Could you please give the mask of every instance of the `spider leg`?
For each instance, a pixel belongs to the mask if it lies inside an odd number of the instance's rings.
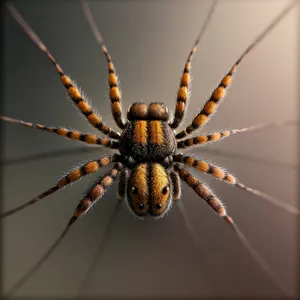
[[[213,92],[210,98],[206,103],[198,115],[193,119],[192,123],[183,130],[177,134],[176,133],[176,138],[179,139],[186,137],[197,129],[201,127],[208,121],[210,117],[216,110],[221,101],[225,97],[227,86],[228,88],[232,80],[232,77],[235,72],[237,67],[246,55],[267,35],[280,21],[299,1],[293,1],[290,5],[285,8],[271,23],[247,48],[239,58],[234,64],[230,70],[221,81],[220,83]]]
[[[240,241],[254,260],[255,260],[260,267],[273,281],[276,285],[285,294],[289,294],[282,285],[276,276],[267,263],[259,253],[252,247],[250,243],[241,231],[234,222],[232,218],[228,215],[224,206],[220,200],[210,191],[208,187],[199,181],[191,174],[186,170],[182,168],[177,164],[174,164],[174,170],[179,173],[180,178],[188,184],[196,193],[199,197],[206,201],[209,206],[221,217],[227,222],[236,233]]]
[[[81,0],[81,4],[86,18],[98,43],[101,47],[101,49],[107,59],[109,75],[108,80],[110,91],[109,96],[111,103],[111,108],[113,117],[120,129],[124,129],[125,125],[122,119],[121,95],[121,93],[119,86],[118,78],[116,74],[114,66],[110,55],[105,45],[102,37],[97,27],[89,6],[87,1]]]
[[[180,178],[177,172],[172,171],[171,173],[170,171],[170,176],[173,187],[173,200],[179,200],[181,197],[181,189]]]
[[[202,160],[198,160],[191,156],[185,156],[181,154],[173,155],[174,162],[178,162],[194,168],[206,174],[209,174],[222,181],[242,189],[257,196],[286,211],[287,212],[292,214],[296,216],[300,216],[300,209],[293,206],[281,200],[271,196],[263,192],[250,188],[239,182],[237,180],[233,175],[219,167],[208,163]]]
[[[76,105],[81,112],[85,115],[90,124],[97,128],[103,133],[108,136],[115,139],[119,139],[121,134],[114,130],[104,125],[99,115],[94,112],[91,107],[81,94],[78,89],[71,80],[68,76],[66,76],[62,69],[58,64],[55,59],[37,35],[27,23],[20,14],[15,8],[12,4],[6,4],[11,14],[34,43],[39,47],[41,51],[45,53],[48,58],[53,64],[56,70],[59,75],[64,86],[67,90],[68,94],[71,99]]]
[[[123,201],[125,199],[126,189],[126,185],[129,178],[129,173],[128,169],[124,169],[120,174],[120,176],[118,190],[117,199]]]
[[[72,218],[70,219],[69,224],[83,215],[98,201],[112,184],[118,175],[123,169],[123,167],[122,163],[116,163],[111,171],[106,174],[107,175],[102,176],[98,182],[91,188],[85,196],[79,203],[76,209]]]
[[[290,125],[299,124],[299,120],[290,120],[280,123],[273,122],[271,123],[261,124],[243,128],[242,129],[238,129],[228,130],[220,132],[216,132],[208,135],[202,135],[190,138],[185,139],[177,142],[177,148],[189,148],[195,146],[204,145],[208,143],[213,142],[219,141],[224,138],[228,137],[234,134],[252,131],[256,131],[264,129],[281,127],[286,125]]]
[[[111,234],[112,228],[115,221],[118,213],[120,209],[122,203],[121,201],[117,201],[113,213],[107,226],[105,230],[104,236],[103,236],[98,248],[97,249],[91,262],[82,284],[79,291],[79,296],[83,296],[83,294],[92,278],[96,269],[97,263],[101,258],[105,249],[105,247],[108,242],[109,238]]]
[[[78,180],[85,176],[93,173],[97,171],[101,168],[106,166],[113,161],[116,161],[117,156],[106,156],[97,160],[91,161],[72,171],[68,173],[68,174],[58,181],[58,183],[48,190],[44,192],[38,196],[23,204],[0,215],[0,220],[19,211],[27,207],[36,203],[47,196],[48,196],[61,189],[71,183],[73,183]]]
[[[214,11],[215,7],[217,3],[217,0],[215,0],[212,5],[208,14],[204,22],[201,30],[195,42],[191,51],[188,56],[180,81],[180,86],[177,93],[177,103],[175,109],[173,122],[169,124],[171,128],[176,129],[181,122],[184,116],[189,96],[189,90],[191,78],[190,77],[191,61],[194,54],[196,50],[196,48],[205,32],[206,29]]]
[[[47,127],[43,125],[31,123],[3,116],[0,116],[0,119],[8,122],[23,125],[30,128],[35,128],[41,130],[50,132],[55,133],[60,136],[71,139],[71,140],[75,140],[87,143],[87,144],[98,145],[113,149],[118,149],[119,147],[119,142],[114,141],[110,139],[104,138],[99,137],[93,134],[84,134],[80,132],[76,131],[73,131],[63,128]]]

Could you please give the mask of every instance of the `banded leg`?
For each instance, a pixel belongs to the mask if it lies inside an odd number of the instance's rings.
[[[125,125],[122,119],[121,95],[121,93],[119,86],[118,78],[116,74],[114,65],[113,65],[111,57],[105,45],[102,37],[97,27],[89,6],[87,1],[81,0],[81,4],[85,15],[88,22],[97,41],[100,46],[102,51],[107,59],[109,75],[108,80],[110,91],[109,96],[111,103],[111,109],[113,117],[119,128],[124,129]]]
[[[211,142],[215,142],[234,134],[239,133],[247,132],[251,131],[251,132],[269,128],[274,128],[281,127],[285,125],[297,125],[299,124],[299,120],[290,120],[280,123],[274,122],[256,125],[240,129],[226,130],[227,131],[217,132],[207,135],[202,135],[191,138],[188,138],[177,142],[177,148],[189,148],[193,146],[203,145],[208,143]]]
[[[114,149],[118,149],[119,147],[119,142],[114,141],[110,139],[105,138],[101,138],[93,134],[84,134],[80,132],[76,131],[71,131],[67,129],[63,128],[47,127],[43,125],[31,123],[3,116],[0,116],[0,119],[5,121],[22,125],[31,128],[35,128],[41,130],[50,132],[55,133],[60,136],[71,139],[71,140],[75,140],[87,143],[88,144],[100,145],[109,148]]]
[[[78,205],[72,218],[70,219],[69,224],[73,222],[78,218],[83,215],[100,199],[110,186],[111,186],[118,175],[123,168],[123,165],[120,163],[116,163],[113,168],[112,170],[102,177],[100,179],[89,191],[85,196],[80,202]]]
[[[228,215],[224,206],[220,200],[213,193],[207,186],[203,184],[199,181],[187,171],[179,166],[178,164],[174,164],[174,170],[179,173],[180,178],[188,184],[196,193],[199,197],[206,201],[209,206],[221,217],[230,225],[237,235],[241,243],[256,262],[260,267],[273,281],[276,285],[284,294],[288,294],[288,293],[283,286],[280,280],[278,280],[276,276],[265,260],[263,258],[252,246],[248,240],[242,232],[234,222],[232,218]]]
[[[76,169],[70,172],[65,176],[59,180],[57,184],[48,190],[44,192],[38,196],[23,204],[0,215],[0,219],[4,218],[17,212],[31,205],[36,203],[47,196],[48,196],[61,189],[69,184],[74,182],[80,179],[85,176],[97,172],[101,168],[106,166],[113,161],[116,161],[116,156],[106,156],[97,160],[91,161]]]
[[[117,196],[118,200],[123,201],[125,199],[126,189],[127,182],[129,178],[129,173],[128,169],[124,169],[121,173],[120,176],[118,190],[118,194]]]
[[[206,103],[198,115],[193,119],[192,123],[183,130],[176,135],[176,138],[179,139],[183,138],[190,134],[202,126],[208,121],[210,117],[216,110],[222,99],[224,99],[227,90],[226,90],[232,81],[232,77],[235,72],[237,67],[246,55],[264,38],[297,3],[299,1],[294,1],[282,11],[260,35],[251,43],[234,64],[228,73],[227,73],[213,92],[210,98]]]
[[[173,200],[179,200],[181,197],[181,191],[180,178],[177,172],[172,171],[170,174],[171,181],[173,186]]]
[[[214,2],[203,24],[203,26],[195,42],[191,51],[188,56],[187,60],[184,67],[183,73],[180,80],[180,85],[177,94],[177,101],[175,109],[173,122],[169,124],[171,128],[175,129],[178,127],[184,116],[189,96],[189,88],[191,79],[190,77],[191,61],[194,54],[196,50],[196,48],[205,32],[207,26],[215,8],[217,1]]]
[[[97,128],[103,133],[108,136],[115,139],[120,139],[120,134],[114,130],[104,125],[99,115],[94,112],[91,107],[81,94],[78,89],[68,76],[66,76],[62,69],[58,64],[55,59],[38,36],[37,35],[22,17],[19,12],[15,9],[13,5],[7,4],[8,9],[14,18],[19,24],[25,32],[30,38],[40,49],[48,58],[53,64],[56,70],[59,75],[64,86],[67,90],[68,94],[71,99],[76,105],[81,112],[85,115],[90,124]]]
[[[300,215],[300,209],[293,206],[281,200],[271,196],[263,192],[250,188],[239,182],[237,180],[233,175],[221,168],[217,166],[208,163],[202,160],[198,160],[190,156],[185,156],[181,154],[173,156],[174,162],[178,162],[183,163],[200,171],[206,174],[212,174],[215,178],[232,185],[244,190],[261,198],[282,209],[291,214],[298,216]]]

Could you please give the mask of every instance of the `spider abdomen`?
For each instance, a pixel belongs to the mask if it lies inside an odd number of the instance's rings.
[[[167,121],[150,119],[150,120],[141,119],[139,120],[129,121],[124,131],[120,140],[120,147],[119,149],[122,155],[133,158],[137,162],[151,162],[160,161],[169,156],[175,153],[176,147],[176,141],[175,136]]]

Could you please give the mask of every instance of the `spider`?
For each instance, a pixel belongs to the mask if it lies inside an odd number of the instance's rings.
[[[171,120],[168,110],[162,103],[153,102],[148,106],[144,103],[134,103],[128,110],[126,123],[122,114],[120,89],[114,66],[111,58],[96,27],[87,4],[83,2],[83,7],[88,20],[107,60],[109,73],[109,95],[113,117],[118,127],[122,130],[122,134],[105,125],[99,115],[94,111],[73,82],[63,71],[47,48],[20,15],[13,6],[9,5],[9,10],[30,37],[47,56],[53,64],[60,77],[63,84],[72,100],[91,125],[100,130],[108,138],[104,138],[91,134],[87,134],[62,128],[55,128],[26,122],[2,116],[3,120],[46,131],[71,139],[94,145],[99,145],[112,149],[119,150],[120,154],[108,155],[89,162],[70,172],[51,188],[28,202],[3,214],[2,218],[8,216],[26,207],[35,203],[49,195],[89,174],[96,172],[114,162],[113,168],[96,183],[79,203],[73,216],[69,221],[67,227],[54,245],[41,261],[45,260],[64,237],[73,223],[81,216],[85,214],[103,195],[119,175],[119,183],[118,198],[121,202],[125,201],[130,212],[140,219],[155,219],[163,217],[170,209],[172,204],[181,198],[181,191],[180,180],[185,182],[220,216],[234,229],[245,246],[270,276],[274,277],[269,269],[258,254],[249,244],[230,216],[226,212],[225,207],[215,194],[203,183],[181,166],[185,165],[194,168],[201,172],[211,175],[215,178],[259,196],[295,215],[299,215],[299,210],[259,191],[250,188],[238,181],[232,174],[217,166],[201,160],[180,153],[180,149],[190,149],[194,147],[221,140],[231,135],[260,128],[255,126],[248,128],[228,130],[207,135],[201,135],[194,137],[189,137],[194,131],[205,125],[224,97],[237,67],[242,60],[253,48],[280,20],[293,7],[290,6],[251,44],[222,79],[200,112],[186,128],[178,133],[174,133],[183,119],[189,99],[190,77],[190,68],[191,60],[207,24],[206,21],[188,57],[180,80],[174,116]],[[215,3],[208,15],[207,21],[214,10]]]

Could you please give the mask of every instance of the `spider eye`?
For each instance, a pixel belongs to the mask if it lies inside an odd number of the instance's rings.
[[[163,204],[160,203],[156,204],[156,208],[159,209],[163,208],[162,207],[162,205]]]
[[[165,186],[162,190],[162,192],[164,195],[168,193],[167,192],[169,191],[169,186]]]
[[[144,208],[144,204],[143,203],[139,203],[135,206],[139,209],[143,209]]]
[[[137,194],[138,192],[138,190],[136,186],[134,184],[131,188],[131,192],[134,194]]]

